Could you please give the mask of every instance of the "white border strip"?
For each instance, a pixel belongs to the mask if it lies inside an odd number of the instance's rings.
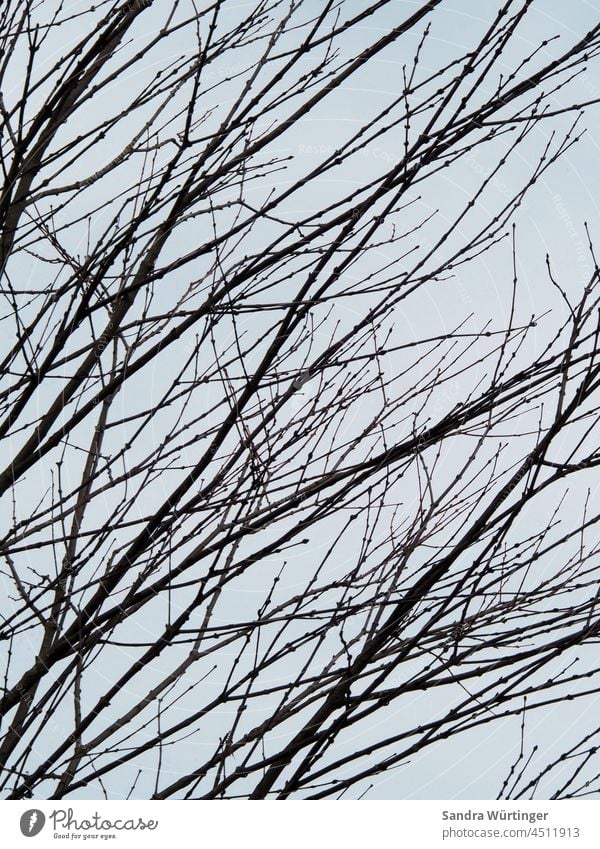
[[[123,847],[164,847],[168,849],[242,846],[246,849],[326,849],[360,849],[408,847],[520,847],[600,847],[600,802],[574,802],[398,801],[295,801],[283,803],[274,801],[254,803],[246,801],[205,802],[95,801],[86,800],[48,801],[30,800],[26,802],[0,802],[0,830],[3,845],[8,849],[58,847],[69,844]]]

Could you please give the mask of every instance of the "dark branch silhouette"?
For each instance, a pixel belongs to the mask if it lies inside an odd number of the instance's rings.
[[[521,749],[498,793],[504,798],[583,796],[599,792],[598,719],[589,715],[579,741],[556,757],[527,737],[528,719],[567,699],[584,700],[598,688],[598,519],[592,484],[600,459],[599,279],[592,232],[582,228],[589,273],[583,285],[561,278],[550,251],[537,262],[537,285],[546,297],[532,316],[522,296],[519,215],[525,200],[577,144],[600,96],[578,97],[578,85],[600,54],[600,23],[587,33],[529,44],[518,39],[536,3],[510,0],[473,26],[468,48],[438,48],[444,0],[416,3],[266,0],[240,5],[224,1],[104,0],[76,13],[59,0],[5,0],[0,11],[0,67],[2,371],[0,394],[3,607],[0,784],[4,799],[77,797],[85,789],[114,798],[332,798],[365,792],[386,770],[401,769],[409,786],[413,756],[493,722],[521,728]],[[480,271],[492,266],[505,309],[483,317],[466,291],[476,275],[479,292],[491,283]],[[350,97],[353,121],[335,121]],[[368,95],[373,80],[386,89]]]

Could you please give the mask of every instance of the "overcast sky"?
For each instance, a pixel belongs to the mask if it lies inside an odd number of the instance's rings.
[[[546,253],[565,290],[576,298],[592,271],[583,223],[588,222],[592,237],[600,238],[598,207],[600,189],[598,107],[591,107],[581,121],[588,131],[529,192],[515,216],[519,285],[515,316],[525,324],[534,314],[542,317],[521,354],[524,359],[544,347],[565,315],[566,306],[546,278]],[[495,797],[521,746],[519,717],[512,717],[451,738],[357,788],[356,795],[373,782],[367,798],[396,799],[460,798],[483,799]],[[399,92],[402,66],[413,55],[424,28],[419,27],[398,45],[390,46],[275,143],[268,153],[291,158],[282,170],[254,182],[247,195],[258,205],[274,187],[282,187],[294,176],[308,171]],[[505,240],[478,260],[459,268],[449,281],[427,288],[398,307],[390,324],[395,339],[404,341],[443,333],[463,322],[475,333],[484,326],[503,328],[510,313],[513,270],[510,240]],[[432,241],[496,163],[503,141],[473,153],[420,188],[419,201],[398,220],[406,226],[414,216],[434,215],[425,236]],[[433,72],[476,43],[499,5],[493,0],[445,0],[431,19],[431,31],[422,51],[420,73]],[[288,199],[284,212],[292,221],[376,177],[397,158],[402,135],[394,131],[379,139],[345,166]],[[595,3],[537,0],[500,62],[510,69],[541,41],[559,34],[560,45],[577,39],[598,20]],[[486,216],[493,215],[514,188],[527,181],[553,130],[566,132],[574,117],[568,114],[536,128],[508,161],[454,239],[468,242]],[[526,739],[543,749],[545,760],[564,750],[577,736],[585,717],[598,712],[598,699],[593,697],[571,704],[566,702],[527,716]],[[441,712],[449,695],[442,687],[400,700],[342,739],[340,751],[366,745],[372,735],[384,737],[404,722],[405,713],[421,717]],[[280,564],[274,562],[241,577],[228,592],[217,615],[223,621],[247,616],[259,607]],[[194,739],[164,752],[166,782],[193,768],[201,754],[212,750],[230,717],[208,717]],[[191,342],[184,338],[151,373],[142,374],[119,404],[123,416],[137,399],[157,400]],[[341,44],[349,57],[370,44],[421,4],[397,0],[356,28]],[[330,541],[322,532],[316,533],[285,574],[277,592],[291,595],[302,586],[304,566],[322,556]],[[155,752],[111,776],[112,795],[126,797],[138,767],[145,772],[134,794],[144,799],[152,789]],[[97,662],[86,695],[90,705],[134,655],[114,648]],[[600,79],[596,67],[553,96],[556,108],[600,95]],[[17,516],[24,516],[50,479],[51,457],[47,466],[36,468],[18,490]],[[572,491],[560,514],[566,527],[580,516],[589,486],[590,509],[599,505],[596,472],[587,472],[585,491]],[[440,414],[471,390],[481,375],[473,371],[456,378],[431,400]],[[332,321],[350,328],[364,305],[347,299],[315,334],[315,351],[329,342]],[[164,23],[167,0],[157,0],[136,25],[133,49]],[[349,284],[396,257],[397,247],[383,244],[349,272]],[[170,58],[163,46],[139,63],[127,84],[133,87],[151,80],[159,66]],[[141,492],[134,511],[140,516],[159,503],[176,478],[167,476]],[[345,574],[355,555],[356,539],[346,538],[325,574]],[[84,15],[47,44],[48,60],[62,50],[89,22]],[[45,286],[42,266],[32,257],[18,260],[13,270],[34,285]],[[212,121],[217,122],[240,80],[207,95],[206,107],[214,110]],[[194,239],[194,222],[179,231],[166,248],[166,259],[186,253]],[[344,426],[349,434],[359,431],[370,415],[369,400],[356,404]],[[157,610],[150,605],[127,634],[152,637]],[[542,526],[555,507],[555,496],[536,501],[537,514],[522,521]],[[157,306],[168,310],[172,307],[185,274],[157,294]],[[138,680],[123,700],[140,698],[161,668],[160,663]],[[270,314],[252,314],[239,325],[255,335],[270,325]],[[266,223],[246,243],[245,251],[276,235],[276,224]],[[69,233],[71,251],[85,253],[86,221]],[[48,725],[47,747],[65,722],[59,712]],[[88,171],[92,163],[84,158],[70,167],[69,178]],[[109,180],[99,186],[95,201],[110,197],[116,186]],[[16,647],[24,662],[38,649],[36,641]],[[417,498],[409,479],[399,493],[410,506]],[[110,513],[111,503],[94,504],[97,523]],[[221,677],[203,684],[202,699],[217,691]],[[440,480],[449,479],[455,458],[447,457],[440,471]],[[177,51],[193,51],[192,34],[187,29]],[[105,96],[108,109],[123,95],[115,85]],[[89,157],[110,157],[114,137]],[[196,706],[196,692],[175,709],[182,714]],[[106,213],[91,220],[92,233],[100,233],[107,219]],[[97,785],[76,791],[79,798],[98,798]],[[229,3],[232,22],[250,4]],[[101,99],[90,106],[89,121],[100,120]],[[394,374],[406,367],[401,353],[388,366]],[[215,81],[231,73],[231,65],[211,69]],[[207,409],[219,395],[217,388],[204,397]],[[549,56],[560,47],[550,41],[544,52]],[[123,441],[125,431],[112,434],[116,446]],[[301,398],[310,398],[311,383],[302,388]],[[82,193],[81,210],[89,208],[89,197]],[[215,344],[227,347],[226,331]],[[73,454],[74,481],[80,467]],[[162,439],[160,428],[147,439]],[[273,674],[285,680],[285,667]],[[247,57],[238,56],[240,70]],[[332,519],[328,533],[337,531]],[[17,84],[9,75],[6,85]],[[129,129],[124,121],[123,140]]]

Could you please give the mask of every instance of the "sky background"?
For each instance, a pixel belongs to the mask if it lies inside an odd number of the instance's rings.
[[[519,284],[515,315],[524,323],[543,314],[521,355],[541,350],[565,315],[565,306],[548,281],[545,256],[549,253],[556,278],[575,300],[592,271],[584,225],[587,221],[592,238],[600,239],[598,145],[600,138],[598,106],[591,106],[580,122],[587,132],[530,190],[515,216]],[[356,795],[373,783],[368,799],[488,799],[496,796],[521,746],[521,718],[513,717],[455,736],[356,788]],[[396,94],[402,82],[402,65],[411,60],[425,27],[419,26],[399,44],[391,45],[277,141],[268,154],[291,158],[284,169],[256,182],[248,190],[256,205],[271,191],[312,168]],[[423,289],[415,298],[401,304],[387,323],[394,339],[406,341],[447,332],[464,320],[474,333],[484,326],[503,328],[508,320],[512,287],[512,249],[508,238],[478,260],[459,268],[450,280]],[[425,235],[431,240],[450,222],[497,160],[503,140],[477,150],[424,185],[417,203],[398,216],[398,226],[408,226],[416,218],[434,215]],[[494,1],[445,0],[431,18],[432,28],[423,48],[419,73],[431,73],[476,43],[499,5]],[[561,44],[549,43],[542,56],[580,38],[598,19],[598,5],[582,0],[572,3],[537,0],[499,63],[509,69],[544,39],[559,35]],[[392,131],[331,175],[309,184],[286,201],[285,213],[291,221],[380,175],[397,157],[402,144],[402,132]],[[528,179],[553,131],[566,132],[574,117],[569,114],[538,126],[511,156],[470,217],[455,234],[456,244],[470,240],[486,217],[492,216],[512,191]],[[574,703],[565,702],[528,716],[524,740],[543,749],[545,760],[564,750],[599,708],[596,696]],[[437,714],[445,707],[446,688],[401,699],[341,740],[341,751],[367,744],[370,735],[385,736],[410,718]],[[243,617],[258,607],[279,565],[274,562],[241,578],[229,593],[220,617]],[[353,56],[421,5],[397,0],[356,28],[341,43],[342,55]],[[151,374],[144,373],[118,403],[124,416],[133,401],[158,399],[191,343],[185,338]],[[214,717],[193,740],[165,752],[163,767],[168,779],[194,767],[200,754],[209,752],[228,717]],[[290,595],[302,584],[304,567],[324,553],[329,540],[317,534],[292,564],[278,591]],[[114,797],[127,795],[136,769],[145,770],[136,794],[145,799],[151,785],[155,753],[114,774],[110,786]],[[558,107],[600,96],[598,65],[552,97]],[[124,650],[96,663],[86,696],[91,704],[119,669],[134,657]],[[441,414],[469,392],[480,376],[475,369],[440,389],[431,408]],[[596,471],[586,473],[586,490],[571,491],[560,516],[567,527],[579,517],[588,488],[598,504],[598,480]],[[167,4],[160,0],[137,21],[131,51],[163,23]],[[383,244],[348,272],[349,286],[383,262],[395,260],[397,248]],[[169,56],[163,46],[143,59],[127,82],[132,88],[147,83]],[[141,517],[164,497],[175,478],[166,474],[163,482],[142,492],[134,508]],[[186,253],[197,238],[196,221],[179,229],[167,247],[165,259]],[[36,494],[45,488],[38,469],[20,488],[16,515],[26,515]],[[350,298],[335,305],[334,318],[340,328],[351,327],[364,309],[364,302]],[[216,122],[239,83],[235,81],[204,96]],[[328,572],[345,574],[356,553],[351,537],[338,550]],[[48,61],[81,35],[77,18],[60,33],[61,42],[48,44]],[[157,306],[169,310],[186,278],[185,271],[157,295]],[[369,399],[354,406],[345,424],[348,435],[359,429],[369,416]],[[31,257],[14,268],[33,284],[44,279],[39,265]],[[554,495],[536,501],[537,516],[521,519],[543,524],[557,502]],[[134,627],[141,636],[152,637],[156,612],[150,605]],[[140,678],[123,698],[141,698],[161,663]],[[86,222],[70,230],[70,249],[85,253]],[[268,223],[249,238],[246,248],[258,247],[277,232]],[[268,327],[271,317],[252,313],[245,329],[253,335]],[[328,344],[330,322],[314,335],[315,352]],[[102,161],[116,142],[114,135],[89,157]],[[107,109],[118,103],[120,83],[103,94]],[[86,174],[92,163],[85,157],[70,168],[69,175]],[[232,72],[232,65],[216,63],[211,72],[218,81]],[[99,202],[115,191],[115,182],[105,181],[94,198]],[[251,4],[225,3],[233,21]],[[386,366],[397,375],[407,364],[401,353]],[[77,798],[98,798],[96,785],[78,790]],[[97,121],[102,98],[90,105],[88,120]],[[417,494],[406,480],[401,497],[414,502]],[[92,231],[99,234],[106,223],[102,215],[93,218]],[[36,650],[36,641],[18,647],[24,658]],[[175,708],[184,714],[194,703],[195,694]],[[452,456],[441,470],[442,480],[452,474]],[[209,680],[202,688],[203,698],[219,685]],[[95,505],[98,517],[110,510],[109,502]],[[160,439],[160,419],[148,439]],[[57,733],[64,725],[60,713],[53,719]],[[182,54],[194,48],[184,41],[176,47]],[[130,129],[125,119],[119,132],[125,140]],[[484,353],[489,342],[482,338],[475,352]],[[310,399],[311,383],[302,388],[301,398]],[[206,409],[219,396],[205,393]],[[114,436],[116,446],[127,436],[122,430]],[[228,330],[216,344],[227,347]],[[428,243],[420,237],[419,251],[427,251]],[[90,204],[88,196],[80,199],[82,210]],[[346,0],[345,10],[350,10],[355,0]],[[8,75],[7,88],[18,83]],[[241,71],[247,56],[238,56]]]

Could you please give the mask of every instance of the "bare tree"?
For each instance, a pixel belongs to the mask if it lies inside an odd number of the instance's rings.
[[[361,793],[396,766],[400,788],[409,785],[413,757],[431,748],[442,756],[448,739],[494,723],[522,729],[520,748],[499,795],[576,796],[599,791],[596,717],[556,756],[528,742],[527,719],[569,698],[583,701],[598,688],[598,544],[594,537],[600,509],[591,487],[600,456],[595,435],[600,412],[599,289],[592,235],[585,235],[589,274],[582,286],[562,277],[550,256],[535,256],[544,304],[523,314],[519,210],[584,133],[583,111],[600,97],[577,95],[600,50],[600,24],[578,35],[529,43],[518,36],[539,4],[527,0],[485,5],[486,20],[471,23],[468,48],[439,44],[447,2],[261,0],[242,5],[223,0],[101,0],[93,7],[63,0],[5,0],[0,11],[1,245],[3,342],[1,408],[2,577],[6,592],[0,632],[4,653],[0,779],[4,798],[65,798],[87,793],[148,798],[322,798]],[[494,318],[483,317],[464,294],[474,274],[492,266],[502,298]],[[347,101],[355,111],[353,122],[335,121]]]

